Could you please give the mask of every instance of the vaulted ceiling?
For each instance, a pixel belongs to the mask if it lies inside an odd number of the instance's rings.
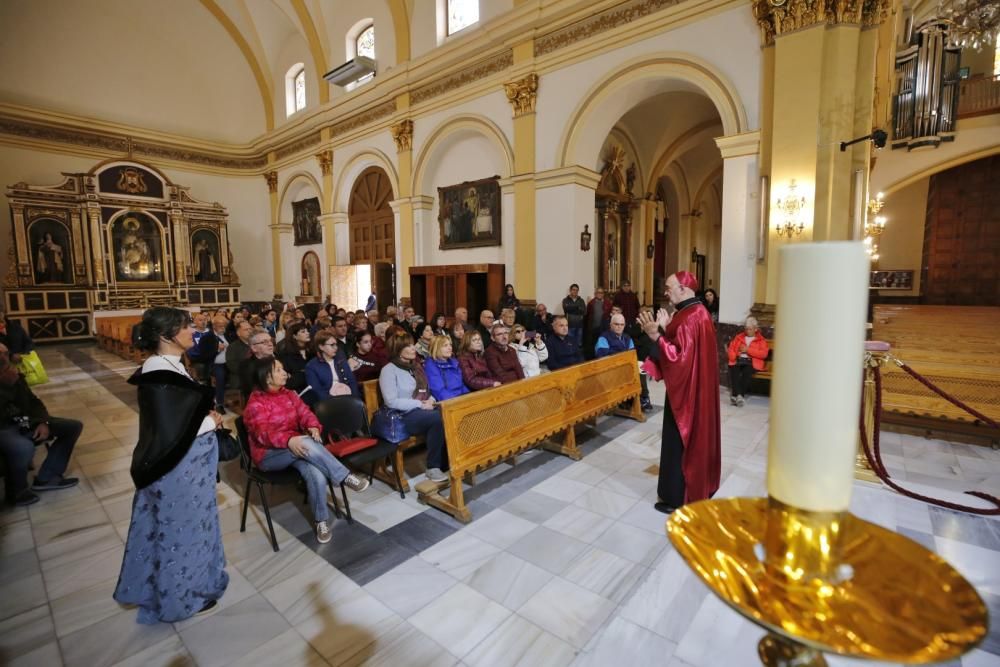
[[[333,96],[345,94],[322,81],[322,74],[346,60],[345,37],[352,27],[367,19],[375,21],[377,58],[380,71],[410,58],[410,20],[415,0],[94,0],[82,2],[60,0],[3,0],[0,4],[0,25],[4,25],[4,39],[0,41],[0,103],[31,107],[195,139],[244,145],[285,122],[284,76],[291,66],[301,62],[306,66],[309,105],[328,103]]]

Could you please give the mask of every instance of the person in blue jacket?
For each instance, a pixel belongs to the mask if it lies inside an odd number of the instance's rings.
[[[338,343],[335,334],[330,331],[320,331],[315,338],[316,356],[306,364],[305,373],[307,383],[311,388],[316,400],[320,401],[331,396],[346,395],[350,394],[358,398],[362,398],[360,390],[353,373],[343,354],[338,354]]]
[[[468,393],[470,389],[464,384],[460,366],[453,354],[453,346],[450,336],[434,336],[429,347],[429,357],[424,364],[424,368],[431,394],[437,401],[441,401]]]

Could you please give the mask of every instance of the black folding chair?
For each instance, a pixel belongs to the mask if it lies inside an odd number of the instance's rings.
[[[353,396],[338,396],[325,399],[316,404],[314,411],[322,426],[326,441],[336,446],[336,441],[346,438],[371,438],[375,440],[374,444],[338,457],[344,464],[357,469],[368,467],[369,482],[373,479],[376,465],[382,460],[391,465],[394,456],[399,445],[376,437],[371,434],[364,401]],[[402,482],[402,471],[392,466],[401,498],[405,497]],[[350,521],[349,507],[347,512]]]
[[[250,502],[250,496],[251,484],[256,484],[266,519],[273,549],[276,553],[279,549],[270,513],[267,499],[264,490],[264,484],[279,485],[298,485],[302,478],[295,469],[291,467],[276,471],[263,471],[256,467],[250,455],[250,447],[248,433],[242,416],[236,419],[237,434],[241,445],[241,467],[247,475],[247,482],[243,499],[244,503],[242,513],[240,532],[245,532],[247,515]],[[336,518],[342,516],[336,505],[336,498],[331,482],[329,488],[334,501],[334,510]]]

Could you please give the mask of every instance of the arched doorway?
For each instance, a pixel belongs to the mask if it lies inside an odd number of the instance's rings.
[[[350,263],[354,265],[366,265],[371,267],[371,283],[380,310],[395,302],[395,239],[394,215],[389,203],[394,197],[391,183],[385,171],[381,167],[373,166],[364,170],[358,177],[351,191],[348,210],[350,242]]]

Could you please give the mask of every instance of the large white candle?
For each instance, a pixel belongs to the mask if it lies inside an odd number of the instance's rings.
[[[870,261],[861,242],[827,242],[784,246],[779,252],[775,355],[771,395],[767,486],[770,496],[790,506],[813,511],[845,511],[849,506],[858,433]]]

